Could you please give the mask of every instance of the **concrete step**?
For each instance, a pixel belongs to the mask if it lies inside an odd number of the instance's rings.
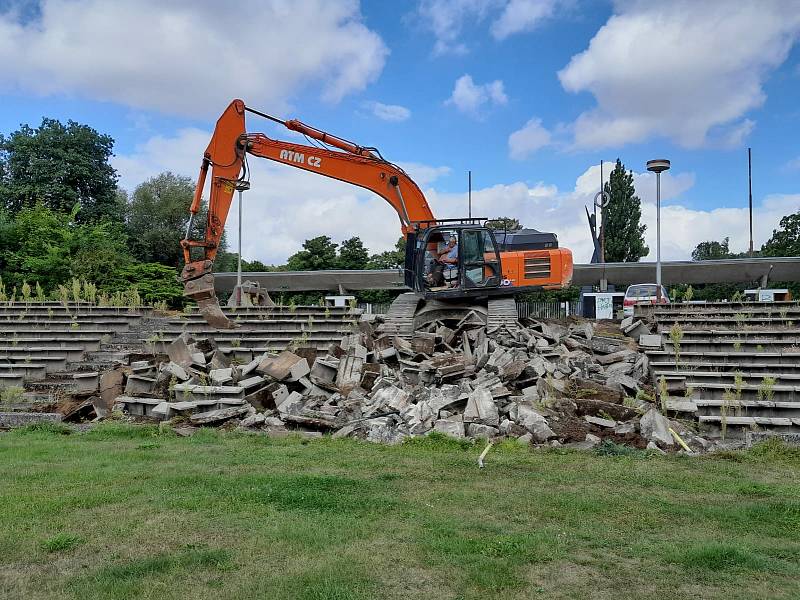
[[[21,375],[24,381],[37,381],[45,379],[47,375],[47,368],[45,363],[0,363],[0,373],[4,373],[16,375]]]
[[[61,370],[66,369],[67,365],[67,360],[65,356],[35,356],[30,355],[26,356],[19,356],[0,354],[0,365],[16,365],[39,364],[45,365],[47,374]]]
[[[22,373],[18,373],[7,371],[0,370],[0,389],[8,387],[19,387],[23,386],[24,382],[24,378]]]
[[[83,347],[79,346],[35,346],[28,345],[24,346],[0,346],[0,355],[12,357],[20,357],[24,358],[29,357],[35,361],[38,357],[59,356],[65,357],[68,362],[77,362],[82,360],[85,351]]]
[[[666,316],[670,315],[691,316],[705,315],[724,316],[742,314],[749,316],[760,315],[771,315],[778,316],[785,312],[787,315],[791,313],[800,314],[800,301],[788,301],[786,302],[712,302],[701,304],[691,304],[675,303],[657,306],[651,305],[636,306],[637,315],[643,315]]]
[[[800,374],[800,359],[796,362],[777,362],[771,363],[767,362],[729,361],[685,361],[682,355],[680,365],[676,364],[674,360],[664,361],[651,361],[649,364],[651,371],[671,375],[681,371],[695,372],[700,371],[710,371],[718,374],[729,373],[733,374],[738,371],[751,373],[759,377],[768,376],[774,373]]]
[[[738,373],[746,384],[755,382],[757,386],[765,377],[770,377],[776,380],[776,383],[784,383],[788,385],[794,385],[794,382],[800,381],[800,374],[784,373],[773,369],[771,372],[757,373],[744,369],[738,371],[727,372],[723,372],[708,370],[689,370],[684,368],[676,371],[666,371],[654,370],[653,375],[656,380],[662,375],[675,379],[680,378],[690,382],[698,381],[702,382],[706,381],[733,382]]]
[[[150,315],[152,310],[148,307],[144,310],[131,312],[124,308],[111,307],[73,308],[66,309],[60,305],[52,307],[42,307],[36,306],[26,307],[17,307],[10,309],[5,305],[0,308],[0,319],[18,318],[20,314],[42,318],[72,318],[76,316],[80,318],[89,318],[118,317],[132,319],[138,319]]]
[[[765,430],[775,433],[797,433],[800,429],[800,419],[775,417],[724,416],[726,434],[726,439],[731,438],[735,439],[744,438],[747,432],[758,430]],[[697,418],[701,425],[711,436],[720,437],[722,433],[723,417],[718,415],[704,415]]]
[[[0,334],[0,346],[13,348],[26,347],[80,347],[86,350],[98,350],[102,340],[102,336],[63,335],[53,336],[44,335],[40,336],[32,336],[28,335],[19,337],[7,337]]]
[[[800,348],[791,341],[783,341],[770,338],[743,337],[741,338],[696,340],[684,338],[679,345],[681,356],[688,352],[698,352],[702,353],[715,352],[754,352],[752,353],[794,351],[800,354]],[[663,349],[674,354],[674,344],[669,340],[665,340]]]
[[[247,331],[259,331],[263,332],[282,331],[304,331],[308,330],[319,331],[334,331],[349,330],[354,323],[353,321],[331,320],[316,320],[312,322],[299,320],[283,320],[279,321],[265,320],[234,320],[240,327],[235,330],[236,332]],[[166,331],[178,334],[185,330],[197,335],[211,335],[220,331],[209,328],[206,322],[184,323],[183,325],[171,321]]]
[[[784,318],[764,316],[763,317],[735,318],[728,316],[718,317],[714,315],[685,317],[668,317],[656,316],[655,322],[659,331],[668,331],[677,322],[685,330],[713,327],[721,329],[764,328],[790,329],[797,327],[800,322],[800,312],[796,315],[788,315]]]
[[[774,417],[800,419],[800,402],[787,402],[759,400],[742,400],[733,404],[717,399],[675,399],[666,401],[668,411],[693,413],[698,416],[719,416],[725,409],[728,416],[767,417],[772,418]]]
[[[793,345],[800,344],[800,328],[778,329],[771,328],[767,329],[687,329],[683,331],[681,343],[707,341],[711,340],[741,342],[752,340],[761,343],[765,340]],[[669,331],[661,331],[665,344],[672,345],[672,341],[669,337]]]
[[[753,362],[770,364],[787,363],[794,363],[800,360],[800,352],[758,352],[745,350],[715,351],[704,352],[688,351],[682,348],[680,354],[681,361],[704,363],[709,362],[725,362],[735,364],[746,364]],[[662,361],[675,362],[674,349],[670,346],[669,350],[647,350],[646,353],[651,362]]]
[[[746,383],[739,388],[741,395],[741,400],[762,400],[785,402],[791,402],[800,401],[800,385],[790,384],[784,384],[768,386],[761,383],[757,385]],[[692,389],[692,396],[712,400],[722,400],[727,393],[732,394],[737,392],[734,385],[730,382],[705,381],[688,384]]]
[[[78,322],[66,320],[60,321],[55,321],[14,320],[10,321],[0,321],[0,332],[6,333],[10,332],[51,331],[101,331],[110,333],[120,331],[127,331],[131,324],[127,321],[119,321],[97,320]]]

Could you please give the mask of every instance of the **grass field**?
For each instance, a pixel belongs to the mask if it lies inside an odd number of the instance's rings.
[[[352,599],[435,598],[800,598],[800,452],[773,443],[744,453],[694,458],[531,450],[513,442],[491,449],[483,471],[475,463],[481,448],[434,437],[391,448],[345,440],[274,439],[205,430],[188,439],[154,429],[110,423],[81,434],[29,429],[0,434],[0,598],[248,598]]]

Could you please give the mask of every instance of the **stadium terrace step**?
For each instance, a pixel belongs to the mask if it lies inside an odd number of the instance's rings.
[[[698,416],[718,416],[724,411],[728,417],[735,416],[779,418],[785,418],[796,419],[800,418],[800,402],[785,402],[761,400],[743,400],[732,403],[726,400],[712,399],[693,399],[686,400],[672,400],[667,402],[667,412],[683,412],[692,413]]]
[[[67,367],[67,361],[65,356],[35,356],[30,355],[26,356],[14,356],[0,353],[0,364],[15,365],[38,364],[45,365],[47,374],[68,368]]]
[[[99,340],[105,336],[111,337],[114,332],[106,330],[70,329],[61,331],[53,330],[0,331],[0,345],[22,345],[36,339],[47,340],[62,340],[67,344],[73,341],[77,344],[84,340]]]
[[[63,356],[69,362],[78,362],[82,360],[85,352],[84,348],[80,346],[39,346],[31,345],[21,346],[0,346],[0,355],[17,358],[31,357],[34,362],[37,361],[38,357]]]
[[[0,370],[0,391],[4,388],[11,387],[23,386],[24,382],[24,378],[22,374],[13,372]]]
[[[0,332],[6,333],[12,331],[20,332],[37,331],[56,331],[79,330],[101,331],[108,332],[127,331],[131,324],[125,320],[92,319],[94,320],[73,321],[71,320],[16,320],[0,321]]]
[[[800,352],[759,352],[740,350],[712,352],[685,351],[681,348],[680,357],[681,365],[685,362],[694,362],[702,364],[709,362],[723,362],[733,365],[744,365],[754,362],[773,364],[800,361]],[[659,361],[663,362],[670,362],[674,365],[675,359],[674,351],[672,347],[668,350],[648,350],[646,353],[652,364]]]
[[[45,379],[47,374],[46,364],[40,363],[0,363],[0,373],[4,373],[21,375],[24,381],[39,381]]]
[[[742,372],[746,371],[759,377],[768,376],[774,373],[800,374],[800,361],[794,362],[758,362],[759,356],[754,356],[752,361],[713,361],[697,360],[687,361],[682,354],[679,366],[674,360],[668,361],[662,361],[658,360],[650,362],[650,367],[658,376],[662,374],[671,375],[681,371],[695,372],[700,371],[712,371],[720,374]]]

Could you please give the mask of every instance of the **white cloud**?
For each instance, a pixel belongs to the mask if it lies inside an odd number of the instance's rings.
[[[467,52],[467,46],[458,39],[466,22],[475,19],[480,20],[484,18],[491,9],[495,8],[502,3],[498,0],[421,0],[418,7],[418,15],[421,22],[434,33],[436,40],[434,48],[434,54],[463,54]]]
[[[551,133],[541,125],[541,119],[536,118],[532,118],[520,129],[512,133],[508,138],[509,152],[512,159],[519,160],[523,160],[539,149],[551,143]]]
[[[464,29],[468,24],[481,22],[493,15],[490,30],[495,40],[503,40],[511,35],[533,30],[543,21],[553,15],[556,5],[565,0],[420,0],[417,11],[417,17],[424,27],[432,31],[436,39],[434,46],[434,55],[449,54],[461,55],[467,53],[469,48],[460,38]]]
[[[411,115],[411,111],[406,107],[399,105],[389,105],[378,102],[365,102],[365,107],[370,110],[375,117],[385,121],[398,122],[407,120]]]
[[[507,104],[508,99],[504,91],[504,86],[502,80],[497,80],[483,84],[475,84],[470,75],[465,74],[457,80],[450,98],[445,102],[456,107],[460,111],[475,117],[480,117],[480,111],[492,106]]]
[[[633,1],[615,3],[616,12],[596,34],[586,50],[576,55],[558,75],[563,87],[570,92],[588,91],[594,95],[598,106],[581,114],[573,124],[574,143],[577,148],[607,147],[642,141],[653,136],[667,137],[686,147],[697,147],[709,143],[725,145],[739,144],[755,124],[744,116],[766,100],[762,85],[769,73],[783,63],[800,33],[800,10],[789,9],[785,0],[741,0],[732,11],[728,0],[680,0],[668,3]]]
[[[451,168],[446,166],[440,166],[436,167],[414,162],[401,162],[397,164],[422,188],[431,184],[440,178],[451,174]]]
[[[296,92],[307,88],[320,93],[323,99],[334,103],[347,94],[362,90],[381,73],[388,50],[379,36],[363,24],[357,1],[304,0],[290,3],[283,0],[244,0],[228,11],[212,0],[179,0],[164,2],[157,0],[41,0],[41,18],[23,23],[17,17],[18,11],[0,11],[0,89],[41,94],[66,94],[178,114],[205,117],[215,115],[236,95],[251,104],[279,113]]]
[[[245,258],[278,264],[300,248],[304,239],[326,234],[338,241],[358,235],[373,253],[390,249],[399,235],[399,220],[393,209],[379,197],[363,189],[269,161],[250,159],[252,189],[244,194],[243,251]],[[592,165],[578,176],[572,190],[560,192],[555,185],[539,182],[531,186],[522,182],[494,185],[472,191],[473,214],[489,217],[516,216],[526,226],[557,233],[562,246],[572,249],[576,262],[588,262],[592,249],[583,206],[590,206],[599,185],[599,165]],[[662,175],[662,254],[663,259],[688,259],[695,246],[701,241],[731,237],[733,251],[744,251],[748,235],[747,207],[722,207],[711,210],[692,209],[681,202],[681,196],[694,185],[694,174],[669,172]],[[173,137],[154,137],[131,154],[114,157],[113,165],[120,171],[122,186],[131,189],[146,178],[167,170],[195,178],[210,134],[196,129],[183,129]],[[441,218],[464,217],[467,205],[467,193],[445,193],[435,189],[435,179],[450,174],[450,169],[412,163],[400,163],[425,189],[426,196],[435,214]],[[758,247],[771,236],[781,217],[800,209],[800,194],[768,197],[755,207],[754,236]],[[655,182],[651,173],[634,172],[634,184],[642,203],[642,222],[647,224],[646,241],[655,255]],[[226,229],[232,249],[237,245],[237,209],[234,205]],[[613,166],[610,160],[604,172],[606,180]]]
[[[510,0],[500,15],[493,23],[491,27],[492,34],[497,40],[502,40],[511,35],[522,32],[531,30],[553,14],[556,4],[556,0]]]
[[[784,170],[793,171],[800,170],[800,156],[797,157],[786,162],[784,166]]]

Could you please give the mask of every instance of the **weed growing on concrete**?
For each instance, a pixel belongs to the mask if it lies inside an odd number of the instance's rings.
[[[69,300],[70,294],[69,290],[66,286],[59,284],[58,287],[58,292],[59,300],[66,310],[69,304]]]
[[[96,303],[97,295],[97,288],[95,284],[87,282],[86,280],[82,280],[83,292],[83,296],[89,303],[94,304]]]
[[[738,352],[740,351],[742,347],[742,343],[739,341],[735,341],[733,345],[735,351]]]
[[[82,297],[81,293],[82,287],[80,280],[77,278],[73,277],[71,283],[71,291],[73,300],[77,303],[81,301]]]
[[[24,280],[21,290],[23,300],[27,303],[31,300],[31,286]]]
[[[739,371],[736,371],[734,377],[735,392],[736,412],[737,416],[741,416],[741,400],[744,384],[743,373]]]
[[[766,376],[762,378],[762,381],[757,392],[758,400],[764,400],[770,402],[774,399],[774,386],[777,380],[773,377]]]
[[[37,301],[42,302],[44,302],[45,298],[45,295],[43,289],[37,280],[35,283],[35,292]]]
[[[691,285],[689,285],[686,289],[683,294],[683,298],[684,302],[690,302],[693,298],[694,293]]]
[[[665,376],[661,374],[658,384],[658,390],[660,403],[662,412],[666,414],[667,410],[668,392],[666,380]]]
[[[680,358],[681,344],[683,337],[684,333],[683,329],[679,323],[675,322],[670,329],[669,335],[672,342],[676,358],[676,364],[680,364]]]
[[[722,403],[720,407],[720,416],[721,420],[720,424],[721,428],[721,439],[725,440],[727,429],[728,410],[734,405],[734,395],[730,389],[726,388],[723,394]]]
[[[7,404],[11,404],[19,402],[23,399],[24,393],[24,388],[20,386],[7,386],[9,387],[0,388],[0,403]]]
[[[241,345],[241,338],[235,338],[230,341],[231,347],[235,348],[239,348]]]
[[[2,277],[0,277],[0,302],[4,302],[7,301],[7,296],[5,284],[2,280]]]

